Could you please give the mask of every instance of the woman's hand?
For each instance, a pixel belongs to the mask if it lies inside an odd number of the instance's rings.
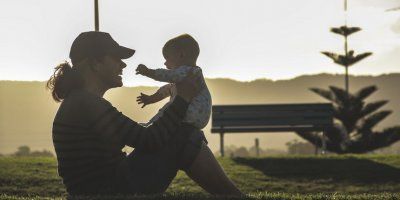
[[[185,79],[178,83],[176,83],[177,93],[177,95],[181,96],[185,101],[189,102],[199,93],[202,88],[201,81],[201,75],[200,77],[199,73],[195,73],[194,70],[191,70],[185,78]]]

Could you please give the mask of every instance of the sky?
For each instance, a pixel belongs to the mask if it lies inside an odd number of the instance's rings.
[[[110,33],[119,44],[135,49],[137,53],[131,58],[126,60],[128,67],[124,69],[123,81],[125,86],[150,85],[161,85],[155,81],[135,74],[134,70],[138,64],[143,63],[152,68],[163,68],[164,61],[160,50],[166,41],[183,33],[191,34],[200,44],[201,51],[198,62],[207,78],[228,78],[245,81],[263,78],[275,80],[287,79],[306,74],[331,73],[343,73],[345,70],[318,52],[323,51],[343,52],[343,40],[340,36],[329,32],[330,27],[337,27],[344,24],[343,0],[200,0],[149,0],[145,1],[123,0],[99,0],[100,8],[100,30]],[[73,40],[80,32],[94,30],[93,7],[93,0],[0,0],[0,80],[47,80],[58,63],[68,59],[69,50]],[[357,53],[371,51],[375,54],[349,69],[352,75],[376,75],[400,71],[400,11],[386,12],[387,9],[400,6],[400,0],[349,0],[347,18],[349,26],[360,26],[364,30],[349,37],[349,46]]]

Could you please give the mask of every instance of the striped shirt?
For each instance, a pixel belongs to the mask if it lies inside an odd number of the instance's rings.
[[[82,89],[77,90],[73,90],[61,104],[54,119],[52,132],[54,145],[58,162],[58,173],[62,178],[69,194],[91,193],[101,191],[105,188],[109,187],[109,183],[114,177],[115,169],[125,156],[121,149],[126,145],[146,151],[155,151],[161,148],[177,131],[188,107],[188,103],[180,97],[175,99],[171,106],[166,110],[164,115],[148,127],[143,127],[120,112],[105,99],[94,95]]]

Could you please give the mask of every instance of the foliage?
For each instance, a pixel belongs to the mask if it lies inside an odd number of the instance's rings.
[[[345,38],[345,50],[344,55],[334,53],[325,51],[321,53],[332,59],[336,64],[346,67],[350,67],[350,66],[373,54],[370,52],[362,53],[358,55],[354,55],[354,50],[348,50],[347,47],[347,37],[350,35],[359,31],[361,31],[361,28],[357,27],[353,27],[341,26],[342,27],[335,28],[331,28],[331,32],[341,35]]]
[[[315,152],[315,147],[311,144],[308,142],[301,142],[296,139],[286,143],[286,145],[288,149],[288,154],[301,154],[305,155],[310,154],[314,154]]]
[[[361,28],[359,27],[352,27],[342,26],[338,28],[331,28],[331,32],[341,35],[346,37],[352,34],[361,30]]]
[[[361,30],[359,27],[352,27],[342,26],[338,28],[331,28],[331,32],[338,34],[344,37],[344,55],[325,51],[321,53],[332,59],[337,64],[346,68],[345,73],[345,90],[331,85],[328,90],[319,88],[311,88],[312,91],[333,103],[334,107],[333,114],[338,123],[330,129],[326,130],[322,136],[315,132],[300,131],[296,133],[316,146],[325,148],[329,151],[337,153],[363,153],[391,145],[400,139],[400,126],[389,128],[379,132],[375,131],[374,127],[388,116],[392,111],[386,110],[378,111],[381,107],[388,103],[388,100],[383,100],[369,103],[365,103],[365,99],[377,90],[376,86],[370,86],[363,88],[354,94],[349,93],[349,87],[348,68],[373,54],[368,52],[355,55],[354,50],[349,51],[347,42],[348,36]]]
[[[21,146],[17,148],[19,149],[13,154],[11,155],[16,156],[33,156],[50,157],[54,157],[54,154],[51,152],[47,150],[39,151],[31,151],[29,146],[23,145],[25,146]]]
[[[331,52],[324,51],[322,52],[321,53],[330,58],[334,61],[333,62],[344,67],[345,67],[345,83],[346,93],[350,92],[349,91],[349,81],[348,68],[369,56],[372,55],[372,52],[367,52],[356,55],[354,54],[354,50],[348,50],[348,36],[361,30],[361,28],[357,27],[352,27],[342,26],[338,28],[331,28],[331,32],[341,35],[344,37],[344,54],[339,54]]]
[[[330,52],[320,52],[330,58],[337,64],[345,67],[349,67],[355,64],[365,58],[373,54],[370,52],[362,53],[358,55],[354,55],[354,50],[350,50],[347,54],[343,55]]]
[[[227,156],[231,158],[240,157],[256,157],[257,155],[256,151],[257,151],[255,146],[248,148],[242,146],[238,147],[234,145],[229,145],[224,148],[225,154],[225,156]],[[280,155],[287,154],[287,152],[282,150],[272,149],[264,149],[260,147],[259,148],[259,155],[260,157],[267,156],[276,155]],[[213,153],[215,154],[213,155],[220,155],[220,152],[218,151]]]
[[[348,93],[344,90],[338,87],[330,86],[329,90],[318,88],[311,88],[310,90],[333,103],[334,108],[333,115],[338,122],[335,126],[325,132],[326,138],[315,132],[297,132],[297,134],[317,146],[322,147],[325,140],[327,150],[336,153],[363,153],[391,145],[392,144],[400,139],[400,126],[385,129],[382,131],[375,131],[374,127],[380,122],[390,115],[392,111],[386,110],[377,111],[383,106],[389,102],[386,100],[382,100],[368,103],[364,100],[378,89],[376,86],[369,86],[361,89],[354,94]]]

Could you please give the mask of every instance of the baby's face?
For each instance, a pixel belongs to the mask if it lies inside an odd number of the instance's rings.
[[[164,55],[165,61],[164,65],[165,65],[167,69],[172,69],[176,68],[180,66],[179,56],[174,54],[170,54],[172,55]]]

